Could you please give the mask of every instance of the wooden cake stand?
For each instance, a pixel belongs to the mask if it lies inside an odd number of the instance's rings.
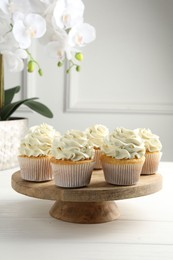
[[[162,188],[162,176],[159,174],[141,176],[139,181],[136,185],[130,186],[116,186],[109,184],[105,182],[102,170],[98,170],[93,172],[90,184],[89,186],[83,188],[79,188],[71,189],[56,187],[54,181],[43,182],[39,183],[26,181],[22,180],[20,174],[20,170],[12,175],[12,188],[16,191],[20,193],[31,197],[49,200],[54,200],[56,201],[50,210],[50,215],[53,217],[64,221],[76,223],[101,223],[110,221],[114,220],[118,218],[120,214],[117,206],[114,200],[119,200],[133,198],[148,195],[154,193],[158,191]]]

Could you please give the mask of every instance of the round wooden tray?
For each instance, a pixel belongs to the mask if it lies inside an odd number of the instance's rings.
[[[12,175],[12,188],[16,191],[20,193],[31,197],[49,200],[54,200],[56,201],[50,210],[50,215],[55,218],[70,222],[77,223],[101,223],[110,221],[114,220],[118,218],[120,214],[117,206],[114,200],[119,200],[138,197],[148,195],[154,193],[158,191],[162,188],[162,176],[159,174],[140,176],[140,180],[136,185],[128,186],[117,186],[106,183],[104,179],[103,171],[101,170],[93,171],[93,172],[90,184],[87,187],[71,189],[56,187],[54,181],[43,182],[39,183],[26,181],[22,179],[20,175],[20,170]]]

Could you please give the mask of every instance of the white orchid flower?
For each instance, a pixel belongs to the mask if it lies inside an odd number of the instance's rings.
[[[55,20],[56,25],[60,28],[63,29],[63,28],[68,29],[79,23],[83,22],[83,19],[84,5],[81,0],[58,0],[54,9],[53,16],[53,17]]]
[[[50,56],[50,57],[55,58],[57,59],[55,60],[61,61],[65,59],[65,55],[66,51],[65,53],[66,48],[64,43],[59,41],[51,41],[53,42],[49,42],[47,47],[48,47],[49,52]]]
[[[56,60],[61,61],[63,61],[66,57],[69,61],[72,57],[71,53],[71,49],[69,45],[68,44],[68,34],[64,31],[58,31],[56,34],[56,38],[52,39],[48,44],[47,47],[49,54],[52,58],[56,58]]]
[[[86,23],[85,23],[74,26],[70,31],[69,34],[69,45],[73,47],[82,47],[91,42],[94,40],[95,40],[96,35],[95,28],[92,26]]]
[[[22,71],[24,67],[24,64],[23,59],[26,59],[28,56],[25,50],[18,49],[12,52],[13,51],[5,51],[2,53],[4,58],[4,61],[7,66],[9,69],[9,71],[14,72]]]
[[[79,52],[80,52],[80,48],[84,46],[94,40],[96,36],[95,29],[90,25],[85,23],[83,24],[77,25],[72,28],[68,34],[64,31],[63,30],[59,31],[59,34],[57,34],[57,39],[49,42],[48,45],[48,49],[51,57],[56,57],[58,61],[61,61],[67,58],[67,60],[72,60],[73,54]]]
[[[37,14],[29,14],[25,16],[23,20],[21,19],[17,19],[14,24],[13,29],[13,31],[14,37],[19,44],[20,48],[25,49],[29,48],[30,47],[32,38],[39,38],[43,36],[45,34],[46,30],[46,23],[43,17]]]
[[[80,63],[83,59],[83,55],[80,48],[83,47],[94,40],[96,36],[95,28],[88,24],[83,22],[84,6],[82,0],[6,0],[0,0],[0,51],[4,56],[7,65],[11,71],[19,71],[23,69],[24,65],[23,59],[27,58],[27,52],[30,64],[36,64],[40,72],[41,70],[40,65],[28,50],[34,38],[39,38],[43,45],[46,45],[49,51],[50,56],[55,57],[58,62],[58,66],[64,63],[65,60],[69,60],[70,68],[68,71],[74,66],[78,72],[80,69]]]

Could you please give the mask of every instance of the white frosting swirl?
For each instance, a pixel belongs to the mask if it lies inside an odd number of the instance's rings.
[[[96,124],[96,125],[90,127],[86,129],[86,133],[89,140],[89,142],[92,146],[96,148],[100,148],[103,144],[104,143],[104,139],[108,136],[109,132],[108,128],[105,126],[100,124]]]
[[[68,160],[77,161],[89,159],[93,159],[94,157],[94,148],[89,145],[87,136],[84,132],[77,130],[71,130],[66,132],[64,136],[62,136],[59,138],[55,138],[53,142],[52,151],[52,156],[57,159],[60,160]]]
[[[55,131],[55,129],[51,126],[45,123],[42,123],[44,124],[34,126],[30,128],[24,138],[21,142],[19,150],[20,154],[21,155],[32,156],[36,157],[41,156],[46,156],[50,155],[52,144],[55,134],[59,136],[61,134],[60,133]]]
[[[129,129],[121,128],[116,128],[109,136],[108,140],[105,140],[105,144],[103,144],[102,149],[103,152],[107,155],[117,159],[129,159],[140,158],[144,156],[145,154],[145,150],[144,143],[140,136],[134,131]]]
[[[162,149],[162,145],[159,139],[159,136],[156,135],[152,133],[153,132],[149,129],[141,128],[136,129],[137,132],[141,137],[144,141],[144,146],[145,144],[146,151],[152,152],[156,152],[161,150]]]

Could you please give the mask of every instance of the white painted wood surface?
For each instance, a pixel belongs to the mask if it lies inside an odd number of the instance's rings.
[[[7,260],[28,260],[35,259],[50,260],[58,259],[65,260],[69,259],[82,260],[133,260],[145,259],[148,260],[173,260],[173,205],[172,201],[173,195],[173,163],[161,162],[159,171],[163,176],[163,189],[159,192],[148,196],[127,200],[117,201],[121,214],[119,219],[109,223],[90,225],[75,224],[63,222],[52,218],[49,214],[49,210],[53,203],[52,201],[42,200],[27,197],[17,193],[11,188],[11,176],[18,168],[0,172],[0,259]]]

